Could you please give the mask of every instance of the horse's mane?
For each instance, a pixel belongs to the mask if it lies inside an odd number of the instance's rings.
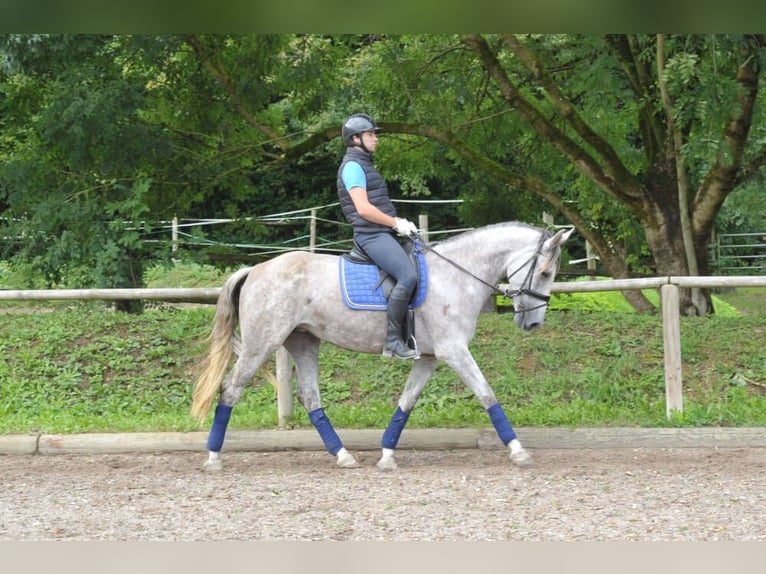
[[[438,242],[432,242],[431,245],[442,244],[449,244],[455,241],[461,240],[484,231],[498,228],[513,227],[526,228],[541,231],[545,240],[552,236],[552,234],[548,229],[542,228],[522,222],[514,221],[492,224],[468,230]]]

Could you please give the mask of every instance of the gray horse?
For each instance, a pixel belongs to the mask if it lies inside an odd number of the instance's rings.
[[[221,470],[220,454],[232,409],[246,385],[270,355],[283,345],[295,361],[298,382],[297,395],[330,454],[337,457],[337,465],[346,468],[359,466],[357,460],[346,450],[323,409],[318,384],[318,354],[321,340],[356,352],[381,353],[384,345],[385,312],[350,310],[341,297],[337,256],[294,251],[232,274],[225,283],[217,303],[209,352],[201,366],[202,371],[193,394],[192,416],[204,421],[218,392],[219,398],[207,445],[209,456],[204,466],[210,470]],[[510,288],[502,292],[513,298],[516,325],[527,331],[543,323],[550,291],[559,267],[560,248],[574,230],[558,231],[555,235],[543,228],[512,222],[478,228],[424,248],[429,280],[426,299],[415,311],[417,343],[421,356],[415,361],[396,409],[382,439],[382,456],[377,464],[380,469],[396,469],[394,450],[410,414],[429,379],[441,361],[450,366],[475,395],[486,410],[502,442],[509,448],[511,461],[520,466],[531,465],[531,458],[523,447],[492,390],[468,349],[483,305],[493,292],[501,292],[496,283],[505,278]],[[226,372],[234,355],[238,357],[228,376]]]

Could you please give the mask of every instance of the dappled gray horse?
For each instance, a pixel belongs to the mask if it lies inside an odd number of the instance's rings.
[[[358,466],[356,459],[345,448],[322,407],[318,382],[318,354],[321,340],[356,352],[381,353],[384,346],[385,312],[350,310],[340,296],[338,256],[295,251],[234,273],[226,280],[217,303],[210,348],[194,391],[191,414],[204,421],[216,394],[220,394],[207,444],[209,456],[204,466],[215,471],[221,468],[220,453],[233,406],[252,377],[272,353],[283,345],[295,361],[298,382],[297,395],[330,454],[337,457],[337,465],[346,468]],[[415,311],[420,358],[415,360],[396,410],[382,438],[382,455],[377,465],[383,469],[396,468],[394,451],[408,418],[426,384],[441,361],[450,366],[481,402],[502,442],[509,448],[511,461],[521,466],[532,463],[495,395],[468,349],[482,306],[493,292],[501,292],[496,283],[505,278],[510,288],[503,292],[513,299],[516,325],[527,331],[543,323],[551,286],[558,271],[561,245],[570,237],[572,230],[556,232],[515,222],[485,226],[424,248],[430,282],[425,300]],[[238,357],[230,373],[225,374],[235,353]],[[240,322],[240,336],[235,330]]]

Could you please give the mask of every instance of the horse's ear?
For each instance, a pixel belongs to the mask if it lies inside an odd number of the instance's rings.
[[[546,241],[546,246],[549,248],[554,248],[561,245],[566,242],[574,231],[574,227],[567,230],[561,229],[553,236]]]

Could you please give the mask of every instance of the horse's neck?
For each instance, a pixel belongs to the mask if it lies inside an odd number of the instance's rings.
[[[445,244],[442,252],[445,256],[479,276],[486,281],[495,282],[503,278],[510,253],[515,252],[528,246],[534,241],[535,232],[533,228],[508,226],[506,227],[491,227],[475,231],[453,242]]]

